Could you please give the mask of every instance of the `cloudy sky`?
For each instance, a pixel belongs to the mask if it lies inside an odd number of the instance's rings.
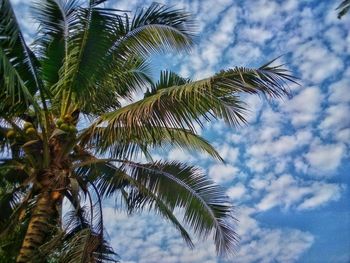
[[[131,217],[113,209],[113,202],[105,207],[105,218],[108,232],[114,248],[120,255],[123,263],[182,262],[200,263],[229,262],[336,262],[350,262],[350,174],[349,153],[350,131],[350,14],[339,21],[334,10],[339,1],[317,0],[191,0],[169,0],[160,2],[186,9],[195,15],[198,22],[198,46],[189,54],[180,56],[170,55],[154,58],[155,70],[163,68],[172,69],[187,77],[198,78],[208,76],[221,69],[236,66],[256,67],[280,55],[285,55],[280,59],[300,80],[300,86],[292,86],[293,98],[280,101],[263,101],[258,97],[245,97],[251,110],[248,125],[239,129],[228,128],[223,122],[212,122],[199,132],[214,144],[227,163],[217,163],[206,156],[187,153],[177,149],[158,154],[160,158],[175,159],[195,164],[206,170],[209,176],[224,187],[236,208],[238,223],[237,230],[241,238],[235,259],[220,259],[216,257],[212,240],[198,241],[194,250],[188,249],[175,230],[162,219],[152,214],[138,215]],[[29,40],[32,26],[24,0],[12,0]],[[129,10],[148,5],[152,1],[123,0],[110,2],[113,7]]]

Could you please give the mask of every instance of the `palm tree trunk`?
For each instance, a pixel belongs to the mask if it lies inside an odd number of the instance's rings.
[[[23,243],[16,261],[18,263],[30,262],[34,262],[33,258],[39,246],[41,246],[45,241],[51,229],[51,225],[52,219],[56,218],[57,211],[56,206],[57,200],[53,194],[47,191],[39,194],[37,202],[35,207],[33,210],[31,217]]]

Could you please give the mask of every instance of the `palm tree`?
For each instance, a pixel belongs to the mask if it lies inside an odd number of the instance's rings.
[[[237,239],[234,229],[232,207],[221,188],[213,183],[201,170],[187,164],[173,161],[152,161],[151,152],[155,149],[166,149],[173,146],[204,152],[217,159],[222,160],[218,153],[207,141],[196,134],[195,126],[214,119],[222,119],[233,127],[245,122],[245,107],[240,98],[240,93],[263,94],[272,97],[280,97],[287,94],[286,83],[294,80],[285,69],[268,63],[257,69],[235,68],[222,71],[209,78],[196,81],[181,77],[170,71],[161,71],[159,80],[155,82],[150,76],[149,56],[155,53],[171,51],[188,51],[193,44],[195,25],[190,15],[184,11],[153,4],[146,9],[141,9],[132,17],[126,12],[100,7],[107,0],[90,0],[87,4],[74,0],[38,0],[33,5],[34,17],[40,25],[31,46],[26,43],[9,0],[0,0],[0,144],[3,158],[0,163],[1,186],[0,205],[1,209],[0,224],[1,237],[10,238],[9,233],[18,234],[20,247],[16,262],[92,262],[113,261],[115,255],[104,238],[102,202],[105,198],[116,197],[129,212],[152,209],[170,221],[179,231],[189,246],[193,246],[191,238],[183,225],[184,222],[198,237],[207,237],[212,232],[218,255],[233,252]],[[133,93],[144,91],[144,99],[133,101]],[[183,220],[179,221],[173,211],[179,207],[183,212]],[[70,203],[68,211],[63,215],[63,199]],[[141,153],[147,159],[143,162],[137,161]],[[129,104],[122,106],[121,100],[129,100]]]
[[[339,13],[338,14],[338,18],[341,19],[350,9],[350,0],[343,0],[336,9]]]

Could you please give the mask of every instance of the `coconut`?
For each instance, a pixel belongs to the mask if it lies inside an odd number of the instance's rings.
[[[33,124],[29,122],[24,122],[24,126],[23,124],[24,130],[30,129],[28,128],[33,128]]]
[[[32,135],[36,134],[36,130],[32,127],[31,127],[27,129],[26,130],[26,134],[28,135]]]
[[[64,123],[63,119],[59,118],[56,122],[57,127],[62,127],[60,126]]]
[[[77,133],[77,130],[75,126],[73,125],[69,125],[68,128],[69,128],[69,132],[73,133]]]
[[[64,131],[69,132],[70,131],[69,126],[68,124],[64,123],[62,125],[61,123],[60,129]]]
[[[14,139],[16,136],[16,132],[12,129],[10,130],[6,133],[6,137],[9,139]]]

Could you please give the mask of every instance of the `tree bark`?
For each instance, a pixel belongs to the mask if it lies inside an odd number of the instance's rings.
[[[34,256],[37,256],[37,250],[39,246],[43,245],[46,240],[51,229],[51,224],[52,220],[57,216],[57,210],[56,205],[58,201],[52,192],[47,191],[39,194],[36,205],[33,210],[29,223],[26,234],[24,239],[18,256],[16,260],[17,263],[25,263],[34,262]]]

